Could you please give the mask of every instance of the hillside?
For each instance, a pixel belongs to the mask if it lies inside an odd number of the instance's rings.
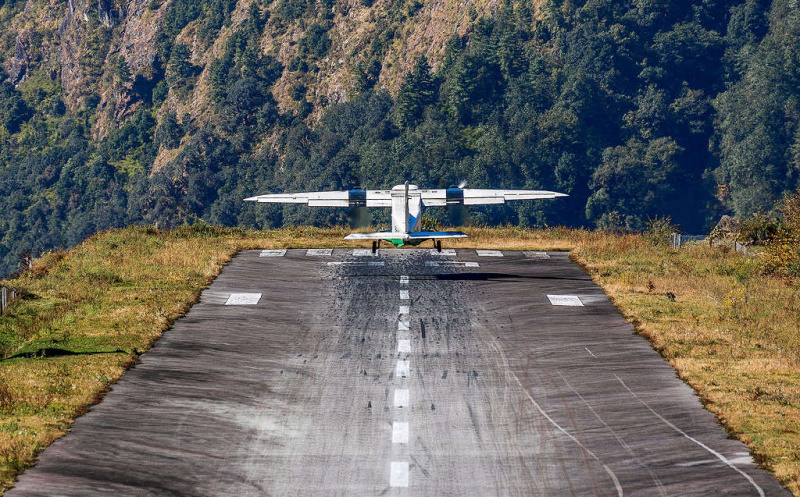
[[[75,245],[100,229],[142,223],[166,227],[199,221],[263,229],[295,224],[327,225],[345,222],[349,212],[245,205],[241,198],[269,191],[391,186],[407,179],[434,188],[466,181],[472,187],[544,188],[570,193],[569,200],[474,211],[472,223],[513,223],[525,226],[562,225],[638,230],[655,217],[669,216],[687,231],[706,231],[723,212],[743,216],[767,209],[786,192],[797,190],[800,167],[800,64],[797,53],[800,16],[790,0],[739,0],[640,2],[625,4],[608,0],[514,2],[431,0],[199,0],[63,0],[4,0],[0,10],[0,275],[16,268],[19,253]],[[463,223],[463,213],[433,211],[442,222]],[[385,213],[372,221],[386,223]]]

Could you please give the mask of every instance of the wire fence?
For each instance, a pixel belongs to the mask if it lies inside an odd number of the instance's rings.
[[[16,293],[14,289],[4,286],[0,286],[0,314],[4,313],[8,306],[16,297]]]
[[[708,235],[690,235],[678,233],[672,233],[670,241],[670,248],[679,248],[689,242],[708,242]],[[716,239],[712,239],[709,243],[714,246],[719,246],[723,245],[732,247],[736,251],[744,254],[748,253],[747,247],[744,245],[735,241],[728,241]]]

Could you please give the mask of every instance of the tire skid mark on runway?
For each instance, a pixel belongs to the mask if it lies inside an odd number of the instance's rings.
[[[543,417],[552,425],[576,444],[584,451],[601,465],[613,481],[619,497],[624,495],[623,489],[617,477],[611,469],[598,458],[592,451],[566,430],[562,427],[551,417],[547,413],[524,386],[518,376],[512,372],[513,377],[526,396]]]
[[[737,467],[732,463],[723,455],[689,435],[655,411],[650,405],[629,388],[621,378],[615,374],[613,375],[631,395],[635,398],[655,416],[672,429],[701,447],[716,457],[725,464],[746,478],[750,483],[754,487],[761,497],[766,496],[763,490],[752,478],[752,477]]]
[[[661,482],[649,466],[643,463],[639,457],[631,447],[616,432],[612,427],[607,424],[588,401],[571,385],[563,374],[557,370],[556,372],[561,378],[567,387],[578,397],[601,424],[607,429],[623,448],[633,459],[639,466],[647,471],[658,489],[660,495],[666,496],[667,493]]]

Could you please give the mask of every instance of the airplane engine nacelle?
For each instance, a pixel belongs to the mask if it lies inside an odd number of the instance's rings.
[[[446,191],[446,205],[463,205],[464,201],[464,194],[463,189],[455,187],[449,187]]]

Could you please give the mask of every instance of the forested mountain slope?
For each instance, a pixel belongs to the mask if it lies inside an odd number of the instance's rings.
[[[425,186],[440,187],[465,181],[472,187],[546,188],[570,193],[569,199],[475,211],[472,220],[494,223],[589,225],[605,228],[641,228],[649,217],[668,215],[685,230],[700,231],[724,211],[747,216],[797,188],[800,171],[800,10],[794,0],[647,0],[620,2],[611,0],[510,2],[437,0],[130,0],[0,0],[0,274],[14,268],[18,252],[76,244],[99,229],[141,222],[166,226],[198,221],[263,228],[295,223],[345,222],[349,212],[244,204],[243,197],[271,191],[390,186],[408,179]],[[433,213],[454,223],[464,220],[443,211]]]

